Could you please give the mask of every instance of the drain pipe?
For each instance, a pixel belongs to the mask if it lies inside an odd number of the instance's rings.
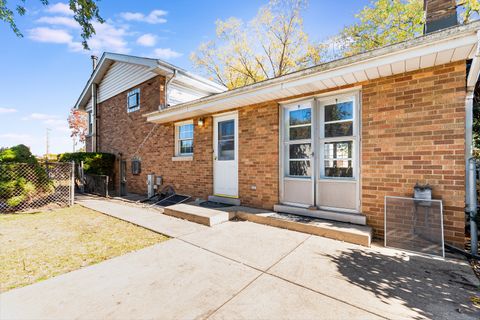
[[[168,100],[168,91],[170,83],[176,78],[177,74],[177,69],[173,69],[173,73],[171,77],[167,81],[165,87],[165,101],[164,108],[168,108],[169,107]]]
[[[476,222],[477,209],[476,176],[476,162],[473,156],[473,106],[475,89],[480,73],[480,31],[477,31],[477,45],[476,52],[471,65],[467,79],[467,94],[465,108],[466,115],[465,128],[465,144],[466,178],[466,201],[467,209],[469,214],[471,239],[471,255],[477,255],[478,245],[478,230]]]
[[[477,200],[476,177],[476,160],[473,156],[469,160],[469,165],[468,169],[469,173],[468,175],[469,193],[469,199],[468,208],[470,220],[471,245],[471,254],[475,256],[478,252],[478,230],[476,221],[477,211]]]

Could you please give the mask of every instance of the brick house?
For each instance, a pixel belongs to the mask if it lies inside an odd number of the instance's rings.
[[[103,55],[83,91],[75,107],[89,111],[90,134],[87,140],[87,151],[111,152],[118,156],[115,190],[120,193],[130,192],[146,194],[146,174],[154,174],[163,178],[163,185],[172,185],[177,192],[204,199],[213,195],[221,199],[237,199],[244,205],[299,214],[328,214],[329,219],[367,224],[373,227],[376,236],[382,237],[384,229],[384,199],[386,195],[411,196],[415,182],[428,183],[433,187],[433,197],[443,201],[445,241],[463,247],[465,222],[466,160],[471,153],[471,116],[473,93],[480,69],[478,49],[480,22],[451,26],[455,8],[444,4],[456,2],[434,0],[429,3],[425,35],[408,41],[320,65],[259,83],[228,91],[219,85],[159,60],[108,53]]]

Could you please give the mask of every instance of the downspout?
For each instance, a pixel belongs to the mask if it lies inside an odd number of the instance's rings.
[[[471,255],[477,255],[478,245],[478,228],[476,223],[477,207],[476,178],[476,163],[473,154],[473,108],[475,88],[480,74],[480,31],[477,31],[477,46],[474,58],[473,58],[467,79],[465,113],[466,111],[465,130],[465,144],[466,178],[465,189],[467,210],[469,214],[471,241]]]
[[[165,101],[164,108],[168,108],[169,107],[168,100],[168,89],[171,82],[176,78],[177,74],[177,69],[173,69],[173,73],[171,77],[167,81],[165,85]]]
[[[92,150],[93,152],[97,152],[97,140],[98,136],[97,129],[97,85],[96,83],[92,83],[91,91],[92,101],[92,116],[93,120],[92,137]]]

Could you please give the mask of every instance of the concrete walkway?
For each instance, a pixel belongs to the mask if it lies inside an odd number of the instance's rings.
[[[81,204],[175,237],[168,241],[26,287],[13,290],[0,295],[0,319],[63,319],[67,318],[90,319],[96,318],[125,319],[151,318],[156,319],[342,319],[349,318],[374,319],[378,318],[417,319],[425,318],[446,319],[478,319],[480,312],[471,305],[470,298],[478,294],[478,282],[466,262],[436,260],[383,248],[367,248],[319,237],[247,222],[231,221],[210,228],[165,216],[156,211],[104,200],[82,200]]]

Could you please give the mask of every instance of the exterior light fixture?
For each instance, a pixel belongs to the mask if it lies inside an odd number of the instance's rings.
[[[197,123],[199,127],[203,127],[204,123],[204,119],[203,118],[199,118]]]

